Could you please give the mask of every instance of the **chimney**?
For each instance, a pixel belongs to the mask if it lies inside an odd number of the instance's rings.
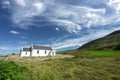
[[[33,49],[33,44],[31,44],[31,49]]]
[[[21,51],[23,51],[23,45],[21,48]]]

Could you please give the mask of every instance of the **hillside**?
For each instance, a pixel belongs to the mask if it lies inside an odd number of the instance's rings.
[[[120,30],[113,32],[110,34],[106,36],[92,41],[87,43],[88,44],[85,44],[79,48],[78,47],[78,51],[79,49],[86,50],[120,50]]]

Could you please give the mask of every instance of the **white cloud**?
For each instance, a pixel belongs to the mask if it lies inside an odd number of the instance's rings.
[[[24,41],[20,41],[22,42],[19,42],[22,46],[26,44],[28,44],[28,42]]]
[[[19,36],[23,39],[28,38],[24,36],[23,36]]]
[[[3,1],[2,4],[9,5],[10,5],[10,2],[8,1]]]
[[[88,23],[86,25],[87,28],[91,28],[91,25],[95,22],[91,21],[88,21]]]
[[[33,3],[33,5],[36,9],[37,8],[38,11],[42,9],[43,7],[43,3],[39,2],[35,3]]]
[[[0,53],[7,54],[14,53],[18,53],[18,50],[20,50],[20,47],[10,46],[0,46]]]
[[[60,20],[50,20],[56,22],[57,22],[59,26],[57,27],[62,27],[66,29],[68,32],[72,33],[76,33],[80,32],[81,28],[82,27],[78,24],[68,20],[62,20],[58,19]]]
[[[59,28],[55,28],[56,31],[59,31]]]
[[[91,18],[96,18],[98,16],[94,13],[88,13],[87,12],[86,17]]]
[[[8,50],[10,48],[6,47],[0,47],[1,50]]]
[[[87,7],[77,6],[73,6],[71,7],[69,8],[71,9],[66,9],[66,7],[63,8],[59,10],[59,8],[55,13],[58,15],[55,15],[55,19],[57,16],[57,18],[62,17],[63,19],[64,20],[56,19],[60,22],[61,21],[65,26],[66,23],[69,24],[68,27],[66,25],[67,28],[64,28],[70,32],[75,32],[76,33],[81,30],[82,30],[81,24],[88,28],[91,28],[91,26],[103,25],[107,23],[105,21],[106,19],[102,16],[100,15],[104,15],[106,11],[104,10],[106,9],[101,8],[103,9],[95,9]],[[68,29],[69,26],[70,24],[72,28],[74,27],[75,28],[70,30],[72,30],[73,31],[68,30],[71,28]],[[79,27],[78,31],[76,28],[77,31],[74,31],[76,27],[77,26],[79,26]],[[71,22],[73,24],[75,25],[71,25]]]
[[[119,13],[120,11],[120,0],[108,0],[108,5],[116,10],[116,13]]]
[[[8,1],[3,1],[2,4],[2,8],[8,8],[10,6],[10,2]]]
[[[46,0],[42,2],[41,0],[31,1],[33,0],[26,0],[26,7],[22,7],[15,8],[15,12],[13,12],[13,18],[14,22],[20,25],[20,27],[24,29],[29,28],[28,26],[32,24],[32,21],[34,21],[33,17],[36,16],[40,16],[44,17],[48,20],[50,19],[51,21],[55,21],[57,23],[58,27],[60,27],[68,31],[68,32],[77,34],[78,33],[82,30],[81,24],[87,27],[88,28],[89,28],[93,25],[103,25],[101,24],[105,23],[105,17],[104,19],[101,15],[105,14],[106,11],[105,8],[96,9],[85,6],[84,7],[82,6],[77,6],[65,5],[58,3],[54,4],[56,0],[52,0],[49,2]],[[47,11],[45,10],[50,11],[49,13],[47,12],[42,14],[43,11]],[[25,4],[25,1],[21,1],[19,2],[24,2]],[[38,22],[40,20],[39,18]],[[19,10],[17,9],[19,8]],[[63,19],[60,19],[61,18]]]
[[[119,3],[120,1],[120,0],[108,0],[108,4],[111,5],[115,3]]]
[[[23,7],[27,6],[26,5],[25,0],[15,0],[17,4]]]
[[[14,35],[20,34],[20,32],[13,30],[10,31],[11,34],[16,34]]]
[[[88,7],[83,6],[85,7],[81,6],[74,6],[72,7],[76,10],[80,9],[80,11],[90,12],[97,13],[105,14],[106,11],[105,8],[96,9]]]
[[[106,16],[106,7],[102,8],[94,8],[86,6],[76,5],[67,5],[55,2],[57,1],[55,0],[50,0],[52,1],[44,0],[45,1],[37,0],[20,0],[20,4],[24,5],[25,7],[16,6],[16,8],[14,8],[13,16],[13,20],[15,23],[20,25],[19,27],[23,29],[28,29],[31,24],[33,25],[32,21],[34,21],[35,22],[36,20],[32,19],[35,17],[33,16],[44,17],[46,20],[55,21],[59,28],[60,27],[64,29],[70,33],[74,33],[76,34],[80,32],[84,27],[87,28],[91,28],[93,26],[100,26],[109,24],[114,23],[115,23],[116,19],[120,18],[120,15],[118,14],[114,14],[110,16]],[[115,12],[119,13],[118,8],[120,7],[119,4],[119,0],[117,0],[113,2],[107,2],[110,4],[109,7],[113,7],[114,8],[118,10]],[[40,21],[41,19],[40,17],[37,21]],[[18,2],[19,2],[19,0],[15,0]],[[115,5],[113,4],[117,4],[117,6]],[[37,25],[36,23],[35,25]]]
[[[6,51],[15,50],[19,50],[19,47],[13,47],[9,46],[9,47],[4,46],[0,46],[0,50],[8,50]]]
[[[34,16],[40,15],[44,10],[45,8],[44,3],[39,0],[34,0],[36,1],[32,0],[16,0],[16,3],[20,5],[17,6],[17,4],[15,8],[14,6],[12,9],[11,8],[13,16],[12,17],[13,21],[17,24],[21,26],[18,26],[24,29],[28,28],[28,25],[30,25],[32,21]]]

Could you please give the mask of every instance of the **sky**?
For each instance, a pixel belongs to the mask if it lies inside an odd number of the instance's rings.
[[[93,40],[104,36],[114,31],[119,30],[120,30],[120,0],[0,0],[0,53],[8,54],[13,53],[19,53],[19,51],[22,46],[24,47],[28,47],[32,44],[37,45],[52,46],[56,51],[67,50],[76,49],[86,43]]]

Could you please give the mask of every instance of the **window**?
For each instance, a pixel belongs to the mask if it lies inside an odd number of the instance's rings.
[[[52,56],[54,56],[54,52],[52,52]]]
[[[37,54],[39,54],[39,50],[38,49]]]
[[[27,51],[26,54],[27,56]]]
[[[45,49],[45,55],[47,53]]]

